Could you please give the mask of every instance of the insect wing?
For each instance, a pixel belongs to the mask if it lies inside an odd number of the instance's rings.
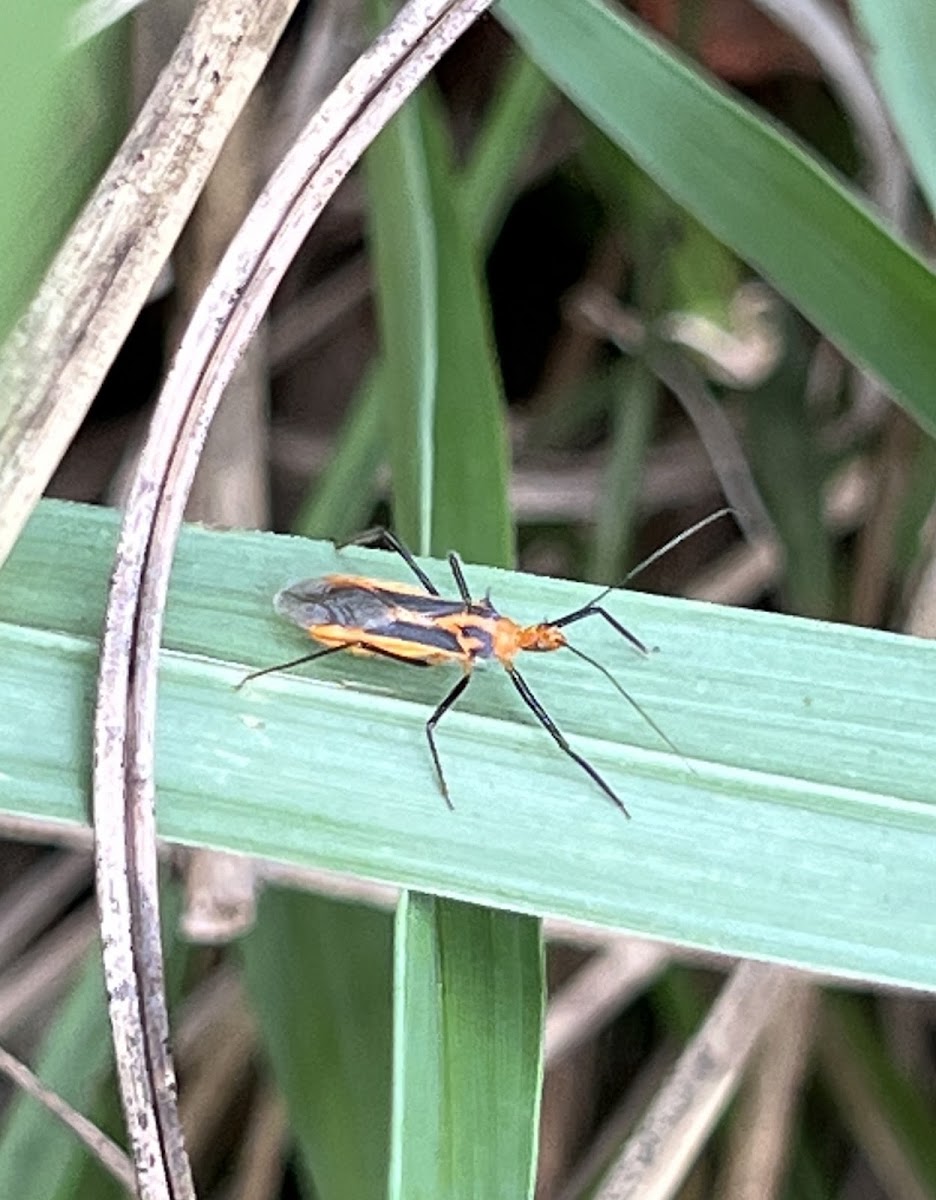
[[[317,626],[334,625],[360,629],[387,619],[387,604],[377,593],[368,589],[343,583],[337,586],[326,578],[301,581],[282,590],[274,598],[274,607],[277,613],[307,631]]]
[[[407,613],[412,613],[417,623],[461,611],[463,607],[459,601],[448,601],[423,593],[414,593],[396,586],[382,587],[378,582],[366,578],[342,577],[327,577],[300,581],[280,591],[273,600],[276,613],[307,630],[316,625],[337,625],[364,630],[378,629]]]
[[[388,605],[384,623],[370,627],[369,631],[389,640],[384,644],[389,648],[391,639],[398,641],[397,651],[407,657],[421,658],[420,648],[426,650],[425,658],[430,661],[443,661],[450,657],[465,661],[466,655],[471,658],[491,656],[493,643],[490,635],[483,627],[498,616],[486,598],[467,609],[462,600],[448,599],[429,594],[398,593],[394,583],[393,590],[378,587],[377,592]]]

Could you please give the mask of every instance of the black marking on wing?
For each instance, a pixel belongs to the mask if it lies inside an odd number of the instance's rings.
[[[469,622],[465,623],[461,630],[463,637],[466,641],[468,652],[476,659],[490,659],[494,657],[494,636],[491,630],[478,623]]]
[[[448,599],[428,594],[397,592],[390,588],[376,587],[373,595],[380,597],[384,604],[395,609],[407,610],[425,617],[451,616],[465,611],[465,607],[461,599]]]
[[[386,587],[376,586],[373,593],[383,598],[385,602],[401,609],[406,609],[424,616],[449,616],[461,613],[497,618],[498,614],[487,596],[474,602],[468,610],[461,599],[448,599],[428,594],[401,592],[394,591],[392,586]]]
[[[456,636],[444,628],[401,621],[390,621],[378,630],[381,636],[405,641],[455,654],[462,654],[462,648]]]
[[[396,591],[391,587],[363,587],[331,582],[327,579],[311,579],[298,582],[282,590],[274,599],[274,607],[277,613],[305,629],[318,625],[333,624],[370,631],[387,633],[390,613],[404,611],[428,618],[452,616],[466,611],[461,600],[449,600],[427,594]],[[485,599],[472,606],[471,612],[476,615],[497,616],[489,600]],[[421,633],[427,626],[417,625]]]
[[[387,602],[376,593],[365,589],[345,586],[336,587],[323,580],[306,580],[284,589],[275,597],[274,606],[277,613],[305,629],[318,625],[338,625],[346,627],[366,629],[387,621]]]

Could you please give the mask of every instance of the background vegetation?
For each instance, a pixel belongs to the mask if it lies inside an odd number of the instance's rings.
[[[373,148],[308,239],[220,416],[190,513],[208,524],[337,539],[388,521],[423,555],[463,554],[472,587],[524,622],[572,610],[727,499],[738,514],[678,546],[607,603],[655,652],[644,661],[599,621],[575,628],[577,644],[607,665],[672,740],[676,753],[587,664],[563,654],[536,659],[527,675],[551,714],[618,788],[633,816],[628,824],[535,726],[497,671],[482,673],[438,735],[457,810],[449,814],[435,790],[421,727],[447,680],[383,663],[337,660],[234,690],[244,671],[301,653],[296,631],[277,625],[268,601],[284,582],[341,568],[398,578],[400,565],[373,553],[269,534],[189,529],[180,547],[167,621],[158,742],[160,832],[172,843],[255,857],[265,882],[254,921],[248,890],[222,892],[247,934],[228,950],[193,948],[175,929],[223,937],[219,882],[166,883],[169,979],[190,1151],[204,1196],[430,1197],[729,1196],[935,1196],[933,1004],[896,989],[936,985],[932,739],[935,717],[931,511],[936,490],[936,279],[928,263],[936,182],[931,64],[936,18],[911,0],[855,0],[848,16],[813,4],[639,3],[640,16],[597,0],[505,0],[464,39]],[[380,4],[300,6],[174,255],[171,280],[152,297],[0,577],[0,807],[5,823],[0,1036],[58,1093],[119,1136],[85,847],[95,660],[122,489],[184,318],[278,153],[388,13]],[[67,8],[33,28],[30,15],[0,15],[4,145],[0,189],[0,331],[10,329],[177,35],[145,6],[134,69],[127,22],[81,37]],[[710,1139],[663,1122],[673,1179],[625,1172],[648,1129],[640,1117],[685,1046],[711,1028],[723,974],[739,956],[777,964],[734,1000],[726,1043],[760,1040],[738,1099]],[[46,1111],[11,1087],[0,1133],[0,1193],[24,1198],[109,1195],[103,1170]],[[681,1093],[701,1128],[721,1111],[698,1082]],[[796,39],[765,20],[762,8],[797,26]],[[542,1086],[544,977],[551,984]],[[0,396],[8,428],[19,397]]]

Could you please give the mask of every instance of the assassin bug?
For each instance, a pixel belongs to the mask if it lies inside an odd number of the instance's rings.
[[[275,671],[286,670],[339,651],[366,656],[377,656],[419,667],[458,663],[464,673],[426,720],[425,730],[440,789],[448,807],[453,808],[435,740],[436,725],[467,689],[473,669],[480,661],[495,659],[503,666],[521,698],[563,752],[579,766],[625,815],[629,815],[622,801],[590,762],[574,750],[518,671],[514,661],[522,651],[549,652],[565,648],[598,669],[647,722],[674,753],[679,753],[668,737],[603,665],[568,643],[564,628],[589,617],[600,617],[640,653],[649,655],[649,648],[600,604],[614,588],[608,587],[587,604],[552,621],[523,626],[496,611],[488,594],[481,599],[471,597],[458,556],[450,551],[448,561],[460,598],[445,599],[405,545],[385,528],[375,528],[345,543],[387,549],[398,553],[419,581],[419,586],[384,581],[367,577],[335,574],[296,583],[278,593],[273,604],[278,614],[295,623],[324,647],[290,661],[249,673],[238,686]],[[721,510],[699,522],[645,560],[633,573],[650,564],[673,546],[729,510]]]

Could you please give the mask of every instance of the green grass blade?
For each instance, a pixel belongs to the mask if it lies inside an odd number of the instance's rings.
[[[0,11],[0,221],[0,260],[5,265],[0,286],[0,343],[24,307],[85,198],[109,160],[125,125],[129,86],[127,24],[114,26],[75,49],[66,49],[76,5],[69,0],[54,0],[39,7],[5,4]],[[0,414],[4,415],[14,396],[0,397]]]
[[[427,165],[437,240],[438,305],[445,318],[439,329],[439,398],[436,410],[433,501],[433,551],[442,554],[454,548],[470,559],[506,566],[513,562],[513,536],[507,495],[508,453],[505,406],[491,329],[479,247],[471,241],[455,200],[456,189],[447,134],[430,94],[421,97]]]
[[[908,581],[911,594],[916,591],[914,566],[922,563],[927,552],[927,521],[936,499],[936,441],[921,435],[911,450],[904,474],[906,488],[893,541],[892,560],[895,573],[898,578]]]
[[[936,213],[936,138],[933,125],[933,115],[936,110],[936,79],[932,68],[936,50],[936,6],[916,0],[855,0],[854,14],[866,37],[870,61],[896,127],[908,152],[919,182],[928,200],[931,212]]]
[[[304,1164],[320,1200],[336,1200],[352,1196],[360,1200],[383,1200],[386,1190],[391,1053],[391,1001],[390,982],[392,919],[387,913],[281,890],[268,890],[261,899],[257,927],[242,945],[247,980],[267,1052],[288,1107],[291,1127],[301,1149]]]
[[[474,242],[479,245],[490,243],[500,226],[516,187],[515,176],[518,163],[535,143],[536,131],[550,102],[556,98],[555,91],[540,70],[524,55],[518,54],[506,66],[472,147],[470,157],[461,173],[454,198]]]
[[[385,456],[381,399],[385,392],[378,365],[370,369],[354,397],[342,427],[336,438],[333,452],[312,493],[306,500],[296,518],[294,530],[304,536],[329,537],[340,539],[352,536],[368,525],[376,498],[376,474]]]
[[[284,582],[337,570],[398,576],[395,557],[266,534],[222,533],[187,528],[180,543],[168,608],[157,742],[160,829],[166,837],[358,874],[515,911],[553,913],[693,944],[867,978],[936,986],[936,911],[931,880],[936,841],[932,730],[936,727],[936,644],[899,635],[637,594],[615,593],[607,605],[659,653],[642,660],[598,621],[576,626],[576,643],[612,669],[691,761],[694,772],[670,753],[589,665],[561,653],[532,657],[525,671],[531,685],[572,740],[618,788],[634,814],[627,823],[535,725],[498,670],[482,671],[440,730],[439,742],[457,811],[449,813],[439,797],[425,743],[423,723],[452,676],[340,656],[294,674],[272,675],[235,691],[246,667],[284,661],[303,649],[302,635],[274,618],[269,598]],[[0,802],[5,812],[83,823],[97,645],[116,534],[115,513],[48,501],[39,507],[0,576]],[[526,622],[570,610],[594,594],[580,584],[468,566],[468,581],[479,593],[489,584],[498,607]],[[430,565],[444,583],[444,565]]]
[[[835,1081],[836,1100],[861,1139],[868,1127],[867,1114],[875,1114],[873,1125],[887,1126],[890,1135],[903,1145],[923,1193],[936,1196],[936,1147],[932,1135],[936,1113],[934,1103],[898,1064],[869,1019],[866,1005],[857,997],[832,993],[824,999],[824,1011],[819,1034],[819,1059],[826,1064]],[[862,1112],[865,1118],[854,1121],[853,1112]]]
[[[410,894],[397,912],[396,979],[395,1159],[391,1175],[390,1200],[474,1199],[479,1196],[531,1197],[534,1183],[541,1071],[540,1051],[543,1001],[539,923],[528,918]]]
[[[936,432],[936,338],[936,276],[878,222],[869,209],[808,154],[649,35],[636,21],[596,0],[556,0],[547,6],[536,0],[503,0],[497,11],[531,57],[564,92],[674,198],[759,271],[845,352],[880,375],[924,428]]]
[[[379,376],[385,390],[382,398],[383,428],[393,481],[394,527],[408,543],[424,552],[429,549],[432,525],[432,486],[440,327],[435,230],[427,160],[420,125],[417,98],[412,99],[390,122],[365,155],[377,306],[382,344],[382,367]]]
[[[824,520],[822,491],[830,465],[820,446],[815,423],[807,400],[807,380],[811,348],[802,324],[789,309],[783,314],[786,324],[785,359],[767,381],[744,397],[747,416],[746,443],[755,477],[783,543],[786,554],[782,588],[786,607],[802,615],[830,617],[835,613],[832,540]]]
[[[594,536],[588,562],[588,577],[601,582],[616,581],[624,574],[634,533],[643,465],[650,441],[657,410],[658,382],[640,361],[624,361],[613,373],[616,391],[611,453],[604,471],[596,507]]]
[[[71,993],[61,1006],[48,1033],[34,1068],[43,1083],[81,1112],[90,1116],[104,1081],[112,1070],[112,1051],[99,950],[95,948]],[[68,1195],[88,1153],[72,1132],[30,1097],[19,1095],[11,1104],[0,1134],[0,1194],[24,1200],[43,1200]]]
[[[495,233],[508,200],[517,168],[530,147],[534,130],[553,91],[538,69],[522,55],[515,62],[507,67],[504,78],[487,111],[469,158],[455,180],[448,178],[442,202],[446,223],[458,225],[455,262],[444,260],[440,267],[449,282],[442,288],[447,294],[456,288],[456,312],[464,317],[442,333],[442,354],[450,343],[458,358],[442,365],[444,374],[453,377],[457,392],[453,397],[451,425],[456,425],[457,403],[463,401],[463,387],[479,368],[486,391],[480,401],[491,416],[490,395],[501,396],[492,362],[487,303],[475,259]],[[382,405],[389,392],[377,375],[378,365],[352,401],[351,414],[338,436],[332,459],[297,519],[297,530],[311,536],[343,536],[363,527],[369,519],[371,493],[366,487],[387,455]],[[482,449],[482,460],[498,470],[498,490],[504,485],[503,433],[498,431]],[[505,566],[510,540],[506,533],[491,552]],[[448,467],[448,439],[443,437],[443,468],[436,473],[444,475]],[[451,251],[450,237],[445,229],[439,231],[446,255]],[[473,290],[466,301],[460,289],[469,279]],[[485,481],[485,499],[492,494],[490,480]],[[460,265],[468,252],[472,257],[470,264]],[[499,517],[506,527],[508,516],[504,510]],[[475,394],[465,400],[474,410]],[[452,214],[452,203],[457,204],[458,218]],[[397,463],[398,475],[407,465]],[[455,429],[460,441],[462,429]]]

